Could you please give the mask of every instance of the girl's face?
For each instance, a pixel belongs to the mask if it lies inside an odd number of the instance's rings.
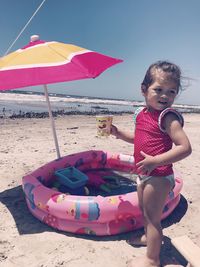
[[[178,92],[177,85],[173,80],[169,79],[167,79],[166,74],[163,74],[161,77],[160,75],[155,78],[153,83],[147,88],[142,88],[142,92],[145,98],[146,104],[148,109],[151,110],[156,110],[160,111],[165,109],[166,108],[171,107]]]

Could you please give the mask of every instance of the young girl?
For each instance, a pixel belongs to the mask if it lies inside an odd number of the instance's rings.
[[[178,66],[169,62],[163,61],[158,61],[150,66],[141,85],[141,91],[145,99],[146,107],[136,111],[134,115],[135,129],[135,133],[127,133],[118,129],[116,126],[112,125],[111,130],[111,134],[123,140],[134,144],[134,154],[136,171],[138,175],[137,188],[139,203],[141,209],[143,213],[145,234],[139,238],[140,243],[147,246],[147,252],[145,257],[141,258],[137,258],[128,266],[137,267],[160,267],[160,261],[159,257],[162,239],[161,216],[166,198],[175,185],[172,163],[179,161],[191,154],[191,145],[183,129],[183,118],[177,111],[171,108],[175,98],[181,88],[181,72]]]

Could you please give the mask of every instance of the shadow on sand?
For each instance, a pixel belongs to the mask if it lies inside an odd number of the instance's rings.
[[[187,262],[184,258],[171,243],[171,239],[165,236],[164,237],[164,241],[161,250],[161,261],[164,267],[166,263],[169,264],[173,264],[175,265],[177,263],[182,265],[183,266],[187,266]],[[182,218],[185,214],[187,212],[188,206],[187,200],[181,195],[181,198],[179,203],[175,210],[164,220],[162,222],[162,227],[165,228],[169,227],[169,226],[177,223],[181,221]]]
[[[126,240],[130,237],[130,233],[126,233],[120,234],[113,236],[105,236],[101,237],[97,236],[79,235],[75,235],[66,232],[58,231],[39,221],[39,220],[32,216],[27,207],[23,191],[21,185],[13,188],[0,192],[0,200],[7,208],[10,212],[14,219],[16,224],[16,226],[20,235],[31,234],[46,232],[57,232],[63,234],[67,236],[72,236],[76,238],[79,238],[98,241],[107,241]],[[185,214],[187,210],[188,206],[186,199],[181,195],[181,200],[176,208],[162,223],[162,227],[165,228],[176,223],[180,221]],[[165,237],[165,241],[161,251],[161,259],[164,255],[164,258],[178,258],[178,253],[171,243],[169,238]],[[137,235],[143,232],[142,228],[141,230],[137,230]],[[184,259],[179,257],[179,261],[184,263]]]
[[[173,266],[177,265],[176,264],[186,267],[188,263],[175,247],[172,245],[171,240],[171,239],[165,236],[164,237],[164,241],[161,250],[161,255],[160,255],[162,266],[168,265],[170,264],[174,264]]]

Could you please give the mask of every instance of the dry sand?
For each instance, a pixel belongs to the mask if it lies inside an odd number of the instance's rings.
[[[126,266],[127,261],[139,255],[144,255],[146,248],[133,248],[125,241],[130,234],[125,234],[114,236],[101,237],[79,236],[64,232],[55,231],[32,216],[26,206],[21,185],[21,178],[27,173],[56,158],[50,124],[48,119],[1,119],[0,157],[0,175],[1,179],[0,190],[0,266],[11,267],[15,266],[44,267],[56,267],[60,266],[75,267],[83,266],[88,267],[92,266],[101,267],[121,267]],[[163,222],[165,240],[165,244],[162,249],[161,258],[163,262],[169,262],[174,257],[185,266],[183,259],[170,244],[170,239],[174,237],[187,234],[196,244],[200,245],[200,140],[200,114],[185,114],[185,129],[192,143],[193,152],[190,157],[175,164],[175,168],[181,173],[184,181],[181,202],[171,216]],[[56,119],[56,127],[62,155],[93,149],[108,150],[113,152],[132,153],[132,145],[113,138],[97,138],[96,133],[95,118],[91,116],[64,116]],[[114,123],[123,129],[133,129],[131,115],[114,116]]]

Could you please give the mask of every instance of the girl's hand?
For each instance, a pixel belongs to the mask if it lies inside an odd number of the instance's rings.
[[[117,138],[115,139],[120,139],[129,143],[133,144],[134,142],[134,134],[133,132],[131,133],[120,130],[114,125],[112,123],[111,128],[111,132],[110,130],[111,135],[113,135]]]
[[[111,132],[109,132],[113,135],[117,138],[118,138],[118,128],[114,125],[112,123],[111,128]]]
[[[138,172],[141,174],[148,175],[157,167],[156,158],[153,156],[147,154],[142,151],[140,152],[141,154],[144,158],[144,159],[136,164]]]

